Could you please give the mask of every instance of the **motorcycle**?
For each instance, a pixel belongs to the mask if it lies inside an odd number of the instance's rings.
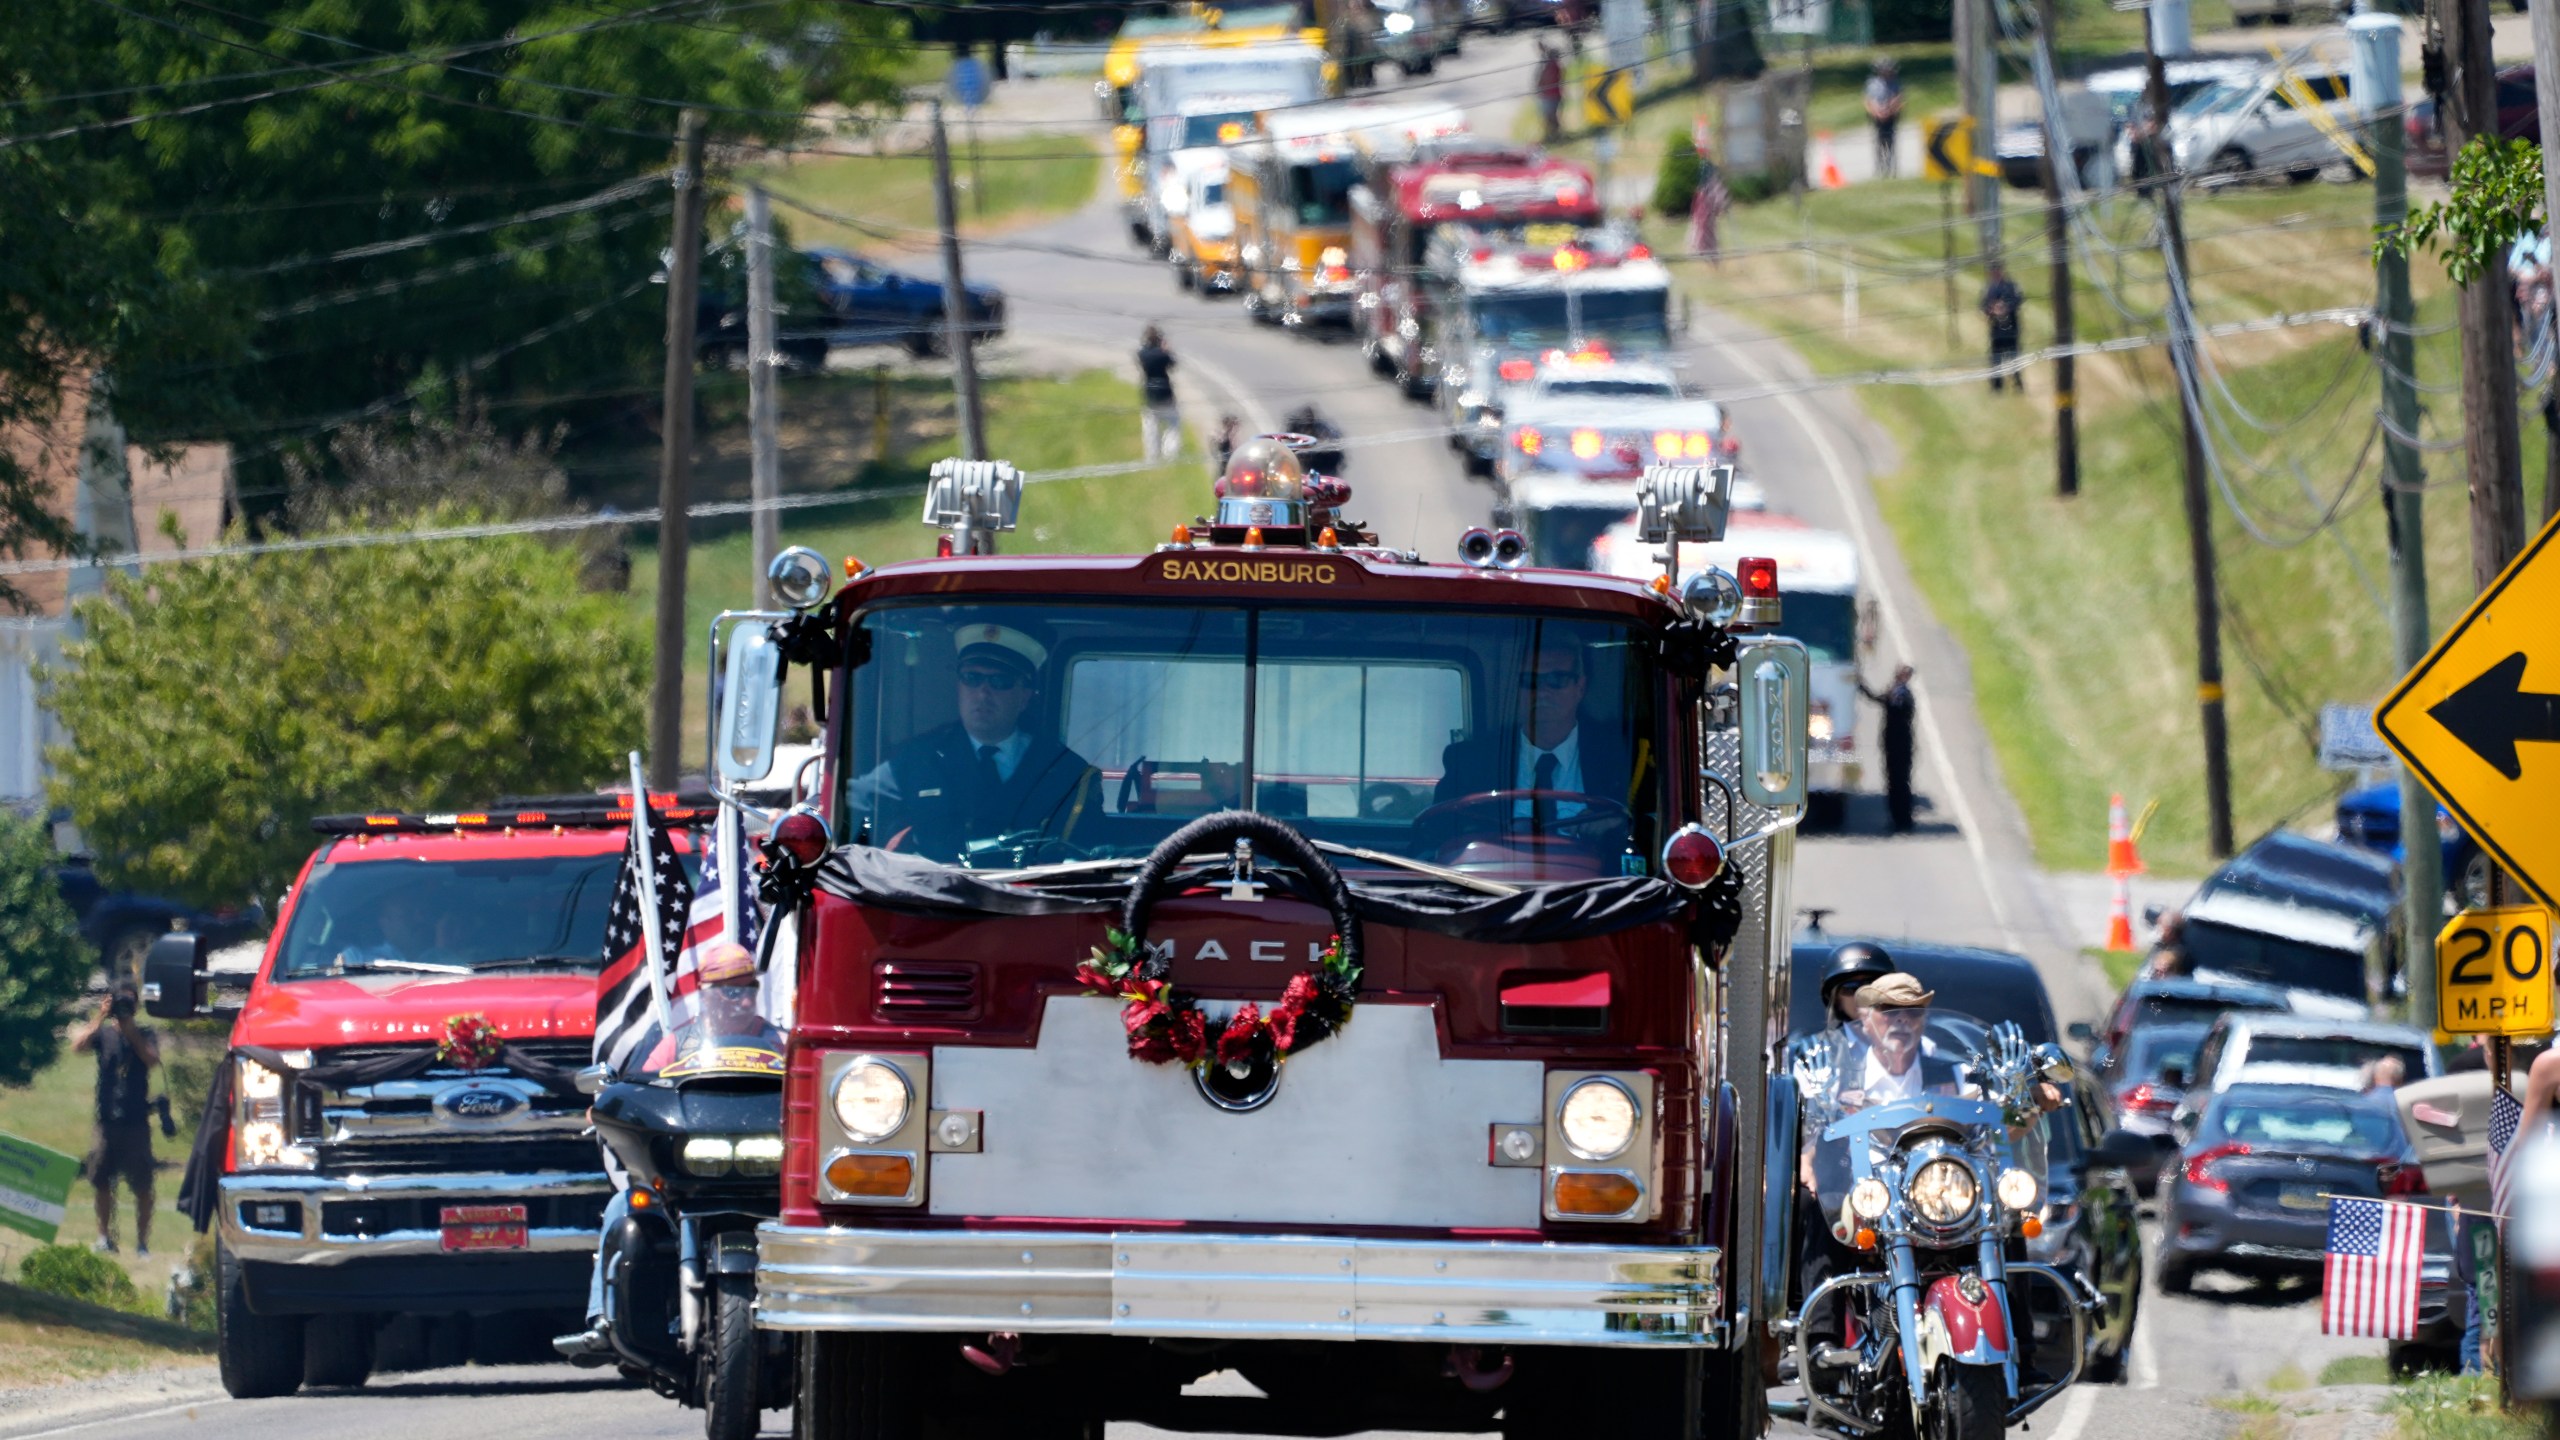
[[[1810,1289],[1792,1323],[1795,1373],[1803,1387],[1808,1419],[1838,1434],[1935,1440],[1994,1440],[2080,1378],[2098,1298],[2074,1274],[2012,1254],[2013,1242],[2038,1235],[2045,1184],[2041,1089],[2069,1083],[2072,1063],[2051,1045],[2029,1046],[2013,1021],[1988,1024],[1944,1009],[1928,1012],[1920,1094],[1861,1105],[1868,1051],[1815,1041],[1798,1044],[1791,1066],[1821,1142],[1808,1158],[1822,1214],[1847,1268]],[[2031,1367],[2032,1319],[2019,1286],[2030,1281],[2059,1287],[2071,1325],[2068,1363],[2052,1376]]]
[[[763,1407],[787,1401],[792,1385],[791,1336],[754,1327],[758,1224],[780,1216],[782,1038],[743,1005],[706,985],[703,1004],[666,1041],[620,1076],[591,1069],[581,1078],[596,1086],[592,1113],[597,1131],[631,1177],[630,1212],[605,1238],[603,1321],[622,1373],[705,1415],[708,1440],[753,1440]]]

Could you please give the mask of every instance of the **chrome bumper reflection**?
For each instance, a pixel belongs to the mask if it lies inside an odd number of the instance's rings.
[[[325,1266],[363,1258],[443,1253],[443,1235],[439,1227],[398,1228],[371,1234],[331,1233],[325,1227],[325,1205],[340,1201],[427,1201],[439,1204],[507,1204],[550,1198],[609,1194],[611,1185],[602,1173],[491,1173],[370,1177],[257,1174],[224,1176],[220,1181],[217,1226],[224,1246],[243,1260]],[[561,1227],[529,1226],[526,1249],[490,1253],[509,1254],[591,1252],[598,1246],[598,1230],[591,1226]],[[298,1204],[299,1228],[272,1228],[247,1224],[243,1210],[260,1202]]]
[[[1649,1248],[1538,1243],[1351,1240],[1328,1237],[1086,1232],[969,1232],[768,1226],[760,1229],[758,1324],[784,1330],[1000,1331],[1249,1339],[1431,1340],[1601,1346],[1711,1346],[1723,1343],[1721,1257],[1716,1247]]]

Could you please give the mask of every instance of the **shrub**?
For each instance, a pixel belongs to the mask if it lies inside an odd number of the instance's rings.
[[[79,1246],[55,1244],[34,1249],[20,1265],[19,1283],[30,1289],[125,1311],[140,1311],[143,1304],[138,1290],[123,1267],[107,1256]]]
[[[1692,137],[1682,134],[1671,137],[1666,144],[1658,169],[1651,204],[1656,214],[1672,218],[1685,218],[1691,210],[1699,180],[1700,168]]]
[[[76,917],[61,896],[52,868],[55,858],[41,823],[0,812],[0,1085],[24,1085],[57,1058],[64,1024],[96,957],[78,932]]]

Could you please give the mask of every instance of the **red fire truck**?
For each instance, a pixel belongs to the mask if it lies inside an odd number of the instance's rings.
[[[1744,590],[1521,568],[1518,537],[1469,534],[1461,564],[1423,563],[1351,521],[1347,486],[1306,472],[1278,437],[1241,446],[1206,524],[1176,524],[1150,555],[995,557],[1020,499],[1010,466],[949,462],[925,513],[952,528],[940,559],[861,569],[837,595],[799,585],[800,615],[750,643],[810,669],[827,714],[825,774],[813,801],[775,822],[766,893],[797,915],[800,988],[785,1099],[783,1218],[761,1232],[758,1323],[798,1334],[801,1433],[842,1440],[941,1434],[1098,1436],[1105,1421],[1277,1433],[1499,1428],[1514,1438],[1760,1433],[1762,1135],[1803,760],[1802,650],[1755,633],[1778,617],[1767,567]],[[1666,466],[1645,477],[1644,521],[1663,543],[1721,532],[1731,472]],[[782,679],[764,663],[732,668],[723,753],[757,754]],[[1217,1371],[1228,1398],[1184,1392]]]
[[[287,1395],[304,1384],[360,1385],[374,1368],[377,1331],[398,1316],[426,1317],[428,1355],[548,1359],[547,1336],[579,1327],[608,1186],[574,1075],[588,1065],[607,913],[630,824],[629,801],[591,795],[466,813],[346,815],[313,822],[323,838],[286,896],[263,960],[239,1010],[189,1166],[182,1206],[217,1235],[218,1353],[224,1386],[236,1397]],[[146,959],[144,1005],[153,1016],[185,1019],[213,1008],[200,937],[180,934],[159,940]],[[694,853],[685,827],[709,822],[712,812],[658,797],[681,854]]]
[[[1350,260],[1359,285],[1354,322],[1362,337],[1364,353],[1379,374],[1392,376],[1409,397],[1426,398],[1440,366],[1434,326],[1458,280],[1450,266],[1432,263],[1430,241],[1442,227],[1463,227],[1472,232],[1516,233],[1525,224],[1579,226],[1599,223],[1601,213],[1591,173],[1577,164],[1477,135],[1461,134],[1422,142],[1407,155],[1375,153],[1363,165],[1363,183],[1353,191]]]

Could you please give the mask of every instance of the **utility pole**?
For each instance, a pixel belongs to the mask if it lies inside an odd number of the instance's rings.
[[[2054,342],[2065,351],[2056,357],[2054,391],[2057,494],[2068,499],[2079,492],[2079,467],[2076,427],[2076,359],[2068,350],[2075,340],[2068,235],[2069,218],[2065,210],[2060,166],[2077,163],[2062,116],[2046,113],[2044,185],[2051,282]],[[2039,0],[2037,42],[2048,74],[2053,74],[2052,40],[2057,24],[2055,0]]]
[[[2560,370],[2556,370],[2544,404],[2547,455],[2541,519],[2547,524],[2560,509]],[[2530,12],[2536,75],[2560,77],[2560,10],[2548,3]],[[2560,83],[2536,85],[2542,136],[2560,137]],[[2554,166],[2553,146],[2543,150],[2546,215],[2560,215],[2560,169]]]
[[[665,368],[662,401],[662,453],[654,666],[649,741],[649,781],[654,789],[673,790],[681,770],[689,493],[692,456],[696,329],[705,200],[703,114],[691,109],[681,112],[674,183],[677,195],[668,279]]]
[[[2461,388],[2475,586],[2485,589],[2524,546],[2525,533],[2516,375],[2510,315],[2512,286],[2503,251],[2491,254],[2481,274],[2458,292],[2462,364]],[[2447,41],[2453,73],[2448,98],[2460,141],[2498,134],[2488,0],[2439,0],[2448,7]]]
[[[2383,493],[2393,596],[2394,656],[2401,673],[2416,668],[2431,639],[2423,539],[2423,473],[2417,447],[2400,437],[2418,433],[2419,401],[2413,378],[2413,302],[2406,254],[2385,248],[2375,251],[2382,403],[2385,420]],[[2359,64],[2353,82],[2367,122],[2369,146],[2374,157],[2375,233],[2395,234],[2407,216],[2400,59],[2402,24],[2395,16],[2361,13],[2347,21]],[[2403,955],[2414,970],[2418,957],[2432,955],[2439,918],[2437,906],[2418,899],[2442,895],[2441,849],[2432,843],[2404,845]],[[2398,782],[2402,816],[2433,815],[2436,801],[2411,770],[2403,766]],[[2432,1031],[2435,1019],[2436,988],[2412,973],[2408,991],[2414,1025]],[[2403,832],[2423,842],[2433,827],[2406,823]]]
[[[1973,123],[1972,155],[1979,157],[1994,152],[1996,136],[1997,30],[1989,0],[1955,0],[1967,22],[1960,40],[1964,71],[1963,104]],[[1978,231],[1981,258],[1985,266],[2001,258],[2003,249],[2000,182],[1996,175],[1983,174],[1977,157],[1975,171],[1965,178]]]
[[[2234,847],[2229,791],[2226,715],[2220,652],[2218,587],[2201,420],[2188,266],[2182,219],[2182,179],[2167,141],[2168,91],[2163,61],[2146,28],[2147,101],[2155,124],[2150,138],[2163,224],[2172,267],[2169,309],[2170,341],[2182,416],[2184,508],[2189,532],[2197,636],[2197,691],[2204,748],[2209,852],[2215,860],[2229,857]]]
[[[953,179],[941,100],[938,96],[930,103],[936,183],[937,218],[940,230],[943,267],[945,342],[954,366],[955,389],[966,459],[988,459],[975,363],[968,292],[965,287],[956,223]]]
[[[761,186],[749,188],[746,196],[749,309],[749,412],[751,435],[751,496],[756,507],[751,516],[753,568],[750,594],[756,607],[767,605],[766,574],[779,547],[779,516],[773,505],[780,495],[780,465],[778,445],[778,378],[782,358],[778,350],[773,241],[770,200]]]

